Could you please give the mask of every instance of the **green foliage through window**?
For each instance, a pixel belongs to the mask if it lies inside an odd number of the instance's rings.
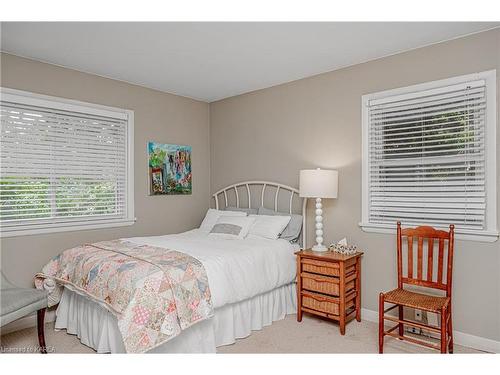
[[[110,215],[117,214],[118,207],[116,182],[111,181],[69,177],[60,177],[52,179],[46,178],[9,176],[0,178],[0,204],[2,220],[37,219],[56,217],[88,216],[97,215]]]

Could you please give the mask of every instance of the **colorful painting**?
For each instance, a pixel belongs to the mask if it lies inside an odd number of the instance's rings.
[[[191,146],[176,145],[170,144],[163,144],[152,142],[148,142],[149,166],[150,190],[150,195],[155,195],[192,194],[191,154]]]

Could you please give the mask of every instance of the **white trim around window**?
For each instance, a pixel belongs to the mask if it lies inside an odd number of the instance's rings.
[[[496,70],[491,70],[362,96],[362,209],[360,227],[366,232],[394,233],[397,219],[407,226],[428,225],[444,229],[454,223],[458,239],[492,242],[498,240],[497,215],[497,163],[496,124],[497,119],[496,86]]]
[[[134,112],[130,110],[105,106],[0,87],[1,124],[0,205],[0,237],[7,237],[79,230],[97,229],[131,225],[135,222],[134,209],[134,144]]]

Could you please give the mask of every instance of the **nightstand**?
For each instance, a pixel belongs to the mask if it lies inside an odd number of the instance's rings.
[[[310,250],[303,250],[296,253],[297,257],[297,322],[301,321],[303,312],[314,314],[339,322],[341,335],[345,335],[345,324],[356,317],[357,322],[361,321],[361,261],[362,251],[351,255],[344,255],[331,251],[321,253]]]

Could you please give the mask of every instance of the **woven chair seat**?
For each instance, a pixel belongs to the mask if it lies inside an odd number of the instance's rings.
[[[399,305],[405,306],[422,310],[433,312],[440,312],[442,308],[448,305],[450,298],[448,297],[442,297],[413,292],[408,290],[402,289],[395,289],[391,291],[384,293],[384,298],[385,302],[392,303]]]

